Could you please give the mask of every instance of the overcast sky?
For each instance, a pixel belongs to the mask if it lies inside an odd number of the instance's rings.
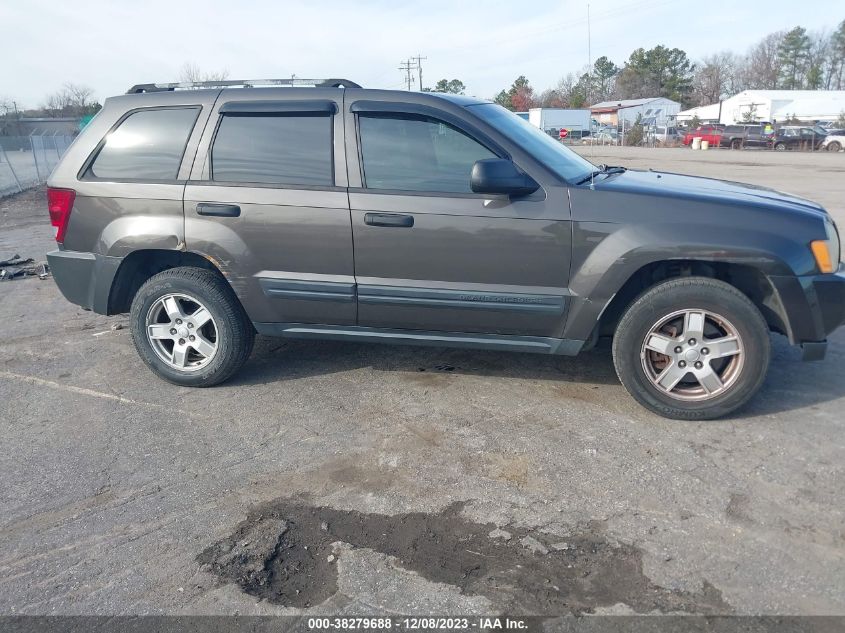
[[[0,97],[9,97],[28,107],[42,105],[45,95],[70,82],[91,86],[98,99],[123,92],[134,83],[176,81],[184,62],[193,62],[205,70],[227,70],[230,78],[343,77],[368,87],[403,88],[403,73],[397,69],[402,59],[419,54],[429,58],[423,62],[423,84],[429,86],[440,77],[459,78],[467,84],[469,94],[490,98],[524,73],[538,91],[554,84],[562,75],[582,68],[588,61],[586,2],[533,0],[498,2],[431,0],[413,2],[337,0],[226,0],[110,0],[1,0],[0,5]],[[742,52],[767,33],[801,24],[809,29],[833,29],[845,16],[830,0],[804,0],[798,13],[793,2],[770,0],[764,4],[717,0],[696,4],[699,16],[685,0],[598,0],[591,3],[592,59],[606,55],[621,65],[633,49],[661,44],[686,50],[693,59],[724,49]]]

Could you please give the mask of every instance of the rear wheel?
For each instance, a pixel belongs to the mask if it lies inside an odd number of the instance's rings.
[[[225,381],[245,363],[251,352],[254,340],[254,331],[240,303],[225,280],[211,271],[192,267],[180,267],[163,271],[149,279],[139,290],[133,300],[131,310],[131,330],[133,342],[142,360],[160,377],[176,384],[187,386],[206,387]]]
[[[708,278],[690,277],[664,282],[645,292],[628,308],[618,326],[613,343],[613,357],[618,376],[631,395],[645,407],[663,416],[676,419],[703,420],[724,416],[745,404],[759,389],[765,379],[770,355],[770,344],[767,325],[759,311],[747,297],[728,284]]]
[[[731,146],[730,144],[731,149],[738,150],[742,148],[742,141],[739,139],[735,139],[731,141]]]
[[[785,143],[779,142],[774,144],[774,148],[775,150],[780,151],[785,151],[787,148]]]
[[[842,148],[841,144],[837,141],[831,141],[827,146],[827,151],[834,152],[839,152]]]

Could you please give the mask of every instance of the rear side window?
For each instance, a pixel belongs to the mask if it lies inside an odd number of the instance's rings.
[[[103,145],[89,170],[93,177],[103,179],[128,180],[176,180],[187,142],[199,112],[199,108],[168,108],[136,111],[123,120],[118,127],[108,134]]]
[[[470,181],[473,164],[479,160],[497,157],[494,153],[469,136],[448,124],[432,118],[414,115],[396,115],[368,116],[360,115],[359,124],[364,175],[367,188],[410,191],[456,193],[471,193]]]
[[[332,116],[324,113],[261,114],[223,115],[216,135],[211,156],[212,180],[228,182],[333,186],[332,149]]]

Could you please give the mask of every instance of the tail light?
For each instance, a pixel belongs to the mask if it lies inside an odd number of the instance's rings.
[[[65,235],[76,193],[74,190],[52,188],[48,188],[47,196],[48,200],[48,207],[51,223],[56,230],[55,238],[58,243],[64,242]]]

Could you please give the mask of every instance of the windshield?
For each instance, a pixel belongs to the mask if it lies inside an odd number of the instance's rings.
[[[594,172],[595,166],[538,128],[503,107],[496,104],[489,103],[469,106],[475,114],[495,128],[514,143],[552,171],[568,181],[577,181]]]

